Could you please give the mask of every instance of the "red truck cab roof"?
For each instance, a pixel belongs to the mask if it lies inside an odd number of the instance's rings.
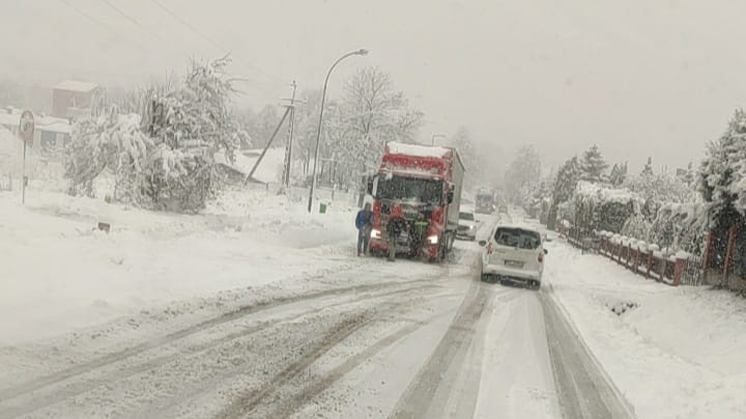
[[[391,142],[386,145],[385,152],[382,159],[380,169],[380,173],[389,173],[409,176],[413,177],[434,178],[438,178],[442,179],[450,176],[451,161],[454,157],[454,153],[452,149],[443,147],[434,147],[400,143],[395,142]]]

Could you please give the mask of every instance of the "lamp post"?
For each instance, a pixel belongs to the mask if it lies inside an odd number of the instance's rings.
[[[314,163],[312,173],[312,181],[309,194],[308,207],[308,212],[312,212],[313,196],[316,185],[316,174],[321,132],[326,92],[329,79],[334,68],[343,60],[348,57],[355,55],[367,55],[368,51],[364,49],[360,49],[345,54],[340,57],[332,64],[327,73],[323,87],[320,111],[314,157]]]
[[[432,146],[434,146],[435,140],[437,138],[444,138],[447,136],[443,134],[432,134],[431,143]]]

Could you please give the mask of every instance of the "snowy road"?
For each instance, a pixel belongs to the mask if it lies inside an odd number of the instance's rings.
[[[546,289],[539,292],[478,282],[476,264],[478,248],[473,244],[459,244],[456,261],[440,266],[404,261],[361,260],[345,269],[310,279],[303,293],[279,293],[254,303],[231,307],[231,294],[223,295],[217,303],[189,309],[186,314],[167,308],[161,313],[147,313],[80,334],[26,346],[1,348],[0,356],[15,363],[0,379],[0,419],[61,417],[68,418],[400,418],[480,418],[627,417],[599,372]],[[227,307],[214,313],[209,307]]]

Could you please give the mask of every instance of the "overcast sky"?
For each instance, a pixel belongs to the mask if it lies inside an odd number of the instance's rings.
[[[154,0],[0,0],[0,75],[29,83],[53,84],[57,79],[72,78],[95,81],[108,86],[138,84],[175,70],[182,73],[190,57],[214,57],[231,50],[236,60],[231,71],[252,81],[242,86],[247,95],[243,100],[259,107],[289,95],[289,83],[295,78],[301,88],[319,88],[329,64],[342,53],[363,47],[370,50],[368,57],[352,57],[333,75],[331,95],[339,95],[341,80],[360,66],[377,65],[391,73],[398,87],[407,93],[414,105],[426,113],[427,123],[421,133],[424,140],[434,133],[452,133],[458,125],[468,126],[479,139],[511,153],[524,142],[536,145],[548,169],[596,142],[609,162],[629,160],[631,169],[638,170],[650,154],[656,166],[680,167],[703,156],[705,142],[720,135],[734,108],[744,104],[746,96],[746,52],[742,47],[746,34],[746,3],[742,0],[479,0],[457,1],[423,0],[298,0],[294,1]]]

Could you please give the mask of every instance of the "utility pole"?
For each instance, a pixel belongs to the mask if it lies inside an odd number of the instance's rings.
[[[273,142],[284,122],[290,114],[294,115],[295,101],[295,92],[297,86],[294,81],[291,85],[293,88],[292,98],[290,99],[290,105],[285,105],[286,109],[270,138],[256,162],[249,173],[244,180],[244,185],[250,181],[254,180],[253,176],[259,165]],[[289,165],[288,150],[286,147],[285,161],[286,159],[286,166],[283,171],[283,186],[284,188],[286,178],[289,183]],[[290,130],[291,140],[292,142],[292,134],[293,130],[292,125],[292,119],[290,123],[291,125]]]
[[[288,130],[288,139],[286,147],[282,181],[282,187],[285,189],[289,188],[290,184],[290,174],[292,162],[292,152],[294,129],[295,99],[297,85],[295,79],[291,85],[293,89],[289,107],[290,111],[290,116]]]

